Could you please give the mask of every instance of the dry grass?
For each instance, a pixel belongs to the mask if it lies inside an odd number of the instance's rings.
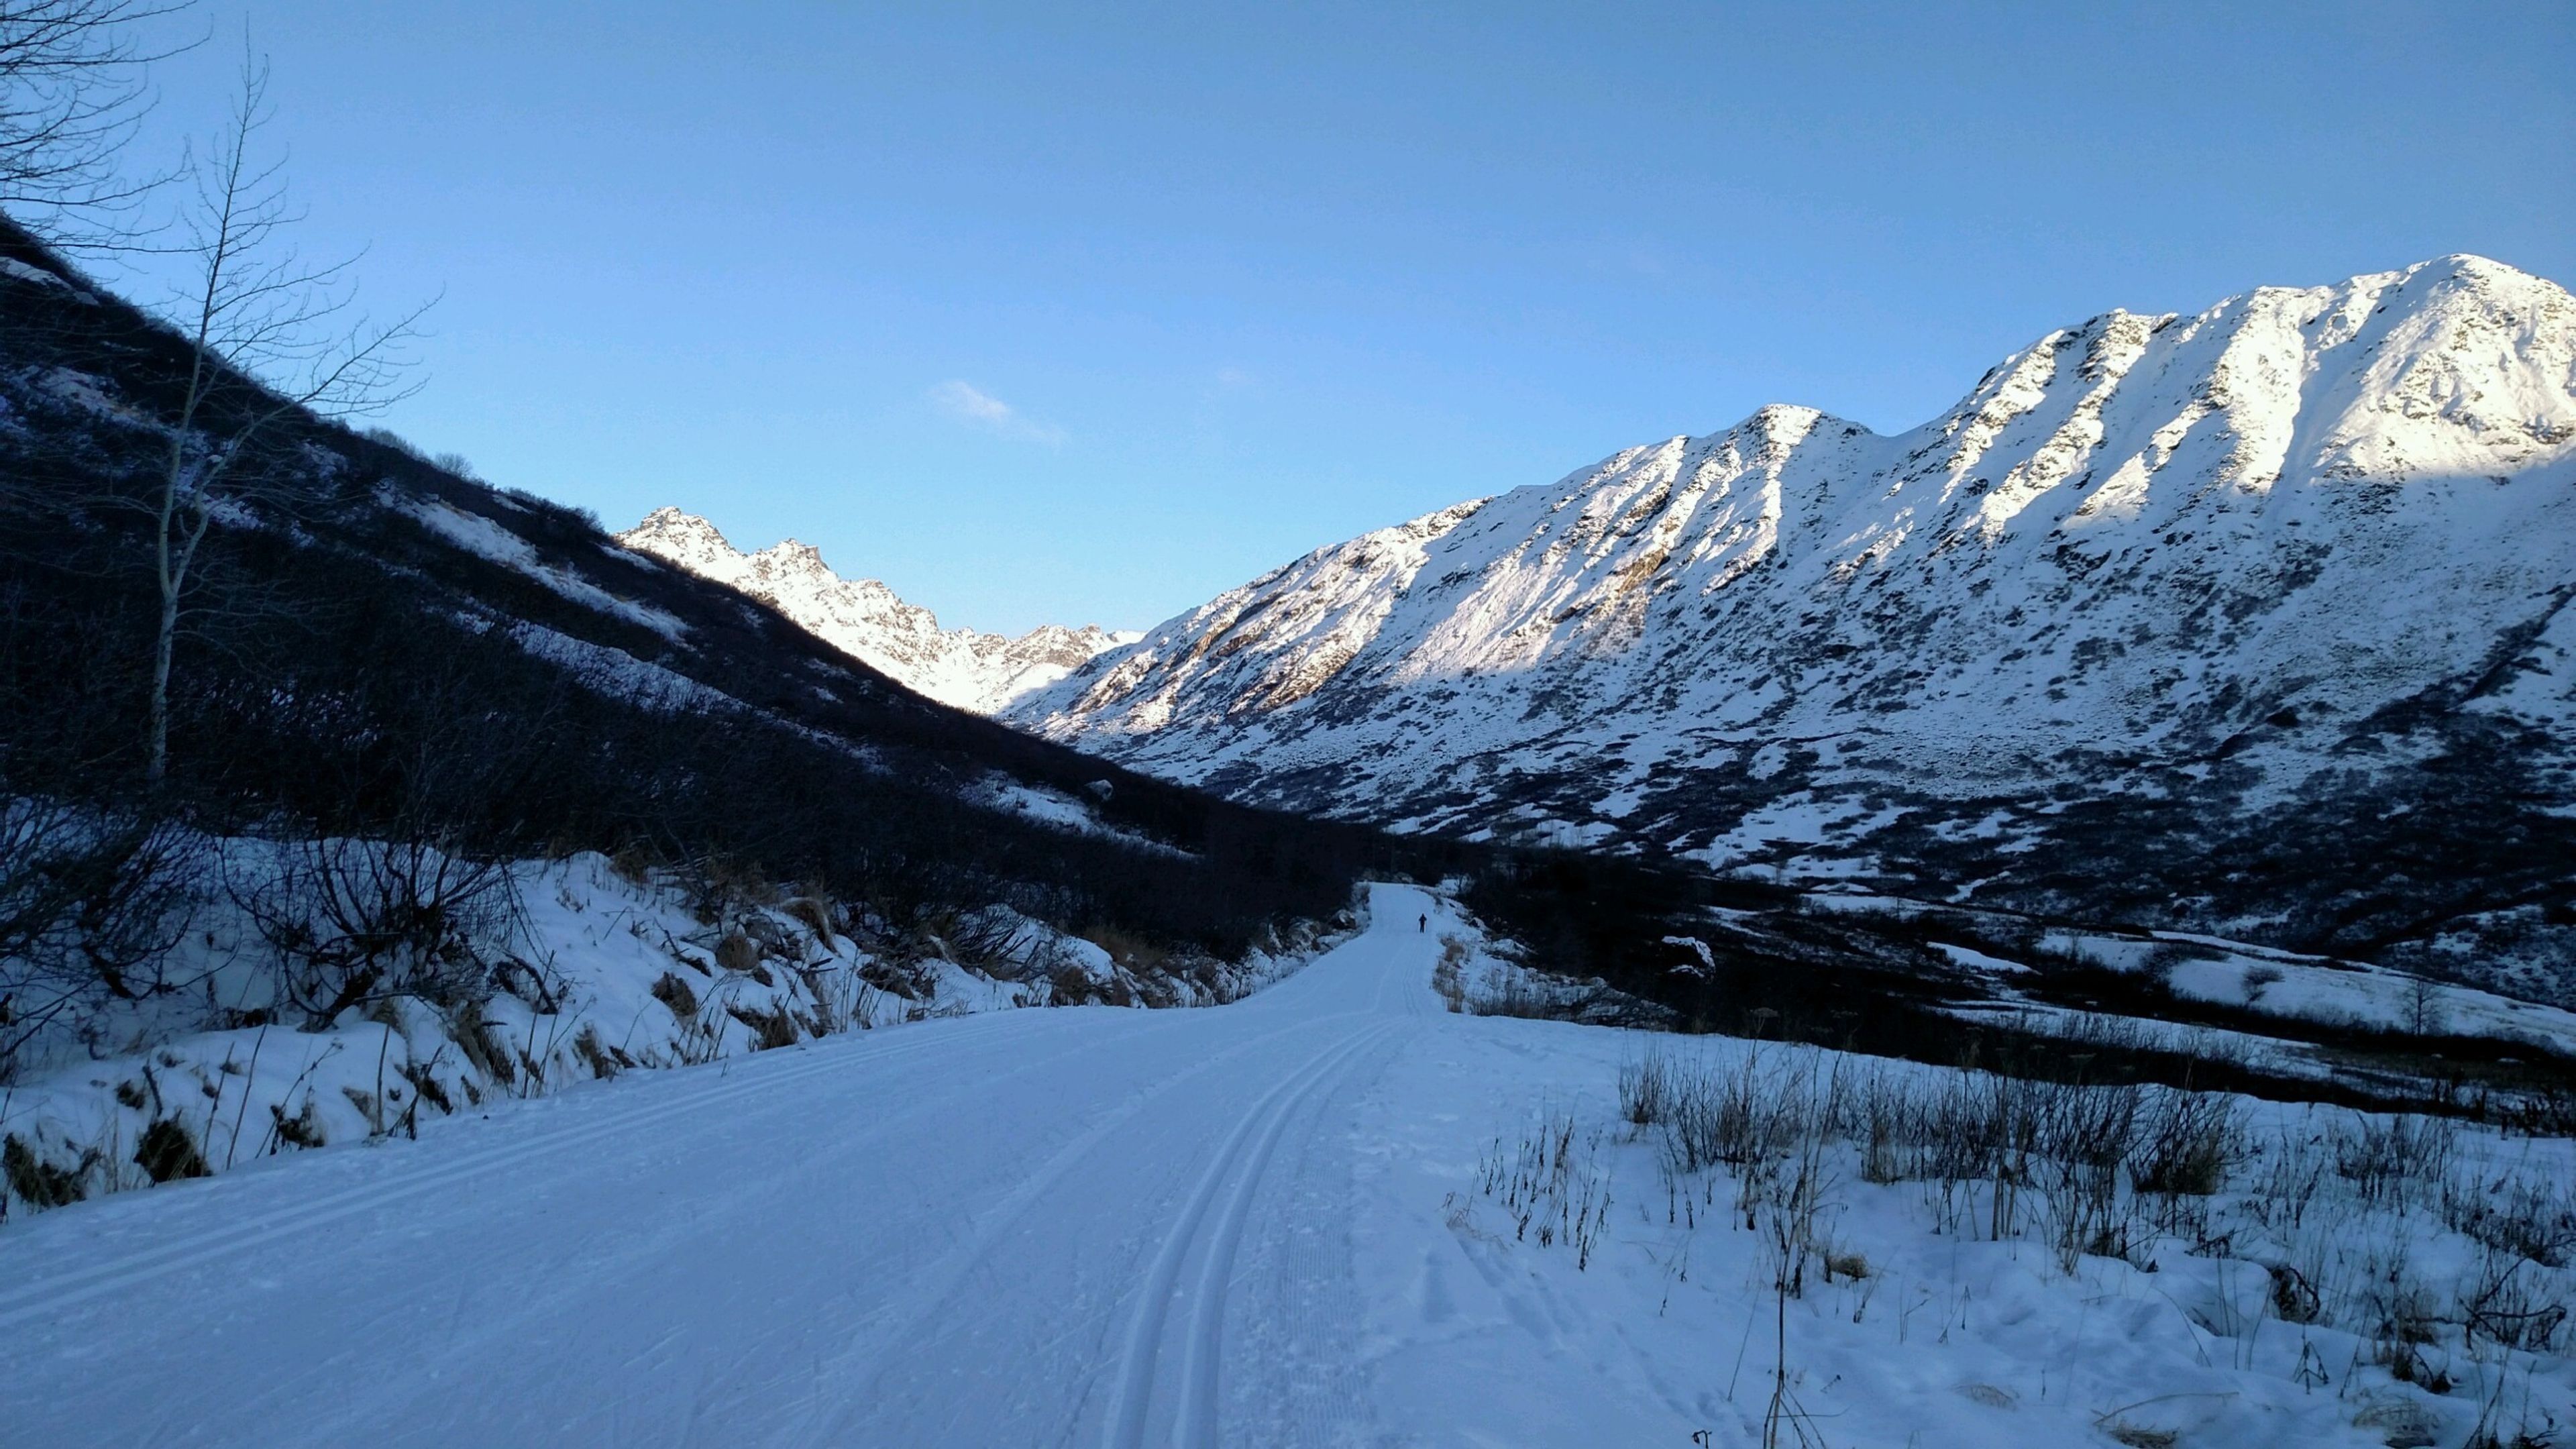
[[[1115,962],[1141,975],[1160,975],[1170,962],[1171,952],[1165,947],[1110,923],[1096,922],[1074,933],[1105,950]]]
[[[1466,942],[1456,936],[1443,936],[1441,953],[1433,975],[1434,990],[1441,996],[1450,1012],[1462,1013],[1468,1010],[1463,972],[1470,953]]]

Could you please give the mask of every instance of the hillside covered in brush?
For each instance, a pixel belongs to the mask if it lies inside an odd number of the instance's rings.
[[[162,596],[155,583],[159,514],[192,357],[184,340],[14,231],[0,231],[0,710],[0,797],[10,802],[0,869],[8,959],[53,951],[90,996],[152,995],[178,898],[221,888],[165,874],[181,840],[342,838],[406,842],[459,858],[526,860],[592,851],[699,882],[751,880],[827,893],[932,954],[961,915],[999,904],[1059,928],[1122,941],[1135,961],[1234,960],[1291,924],[1342,910],[1358,872],[1401,851],[1363,828],[1309,823],[1127,772],[914,694],[741,593],[621,547],[584,514],[442,470],[397,439],[298,412],[255,434],[230,432],[234,413],[275,405],[251,379],[213,397],[184,437],[246,439],[220,491],[178,499],[209,522],[169,637],[167,771],[155,781],[147,728]],[[20,982],[0,1016],[20,1036],[55,1005]]]

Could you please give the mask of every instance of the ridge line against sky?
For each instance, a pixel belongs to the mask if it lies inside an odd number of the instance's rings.
[[[614,529],[665,503],[709,517],[747,552],[792,535],[957,625],[1014,634],[1042,622],[1143,628],[1313,548],[1473,497],[1551,480],[1632,443],[1725,428],[1767,402],[1807,405],[1893,432],[1936,416],[2009,350],[2109,309],[2191,312],[2259,285],[2320,285],[2466,250],[2563,282],[2576,278],[2576,6],[2360,4],[2071,15],[2043,6],[1502,9],[1217,14],[1200,8],[907,7],[452,4],[408,13],[295,0],[215,0],[184,22],[218,40],[163,65],[147,146],[169,149],[220,111],[243,24],[274,65],[275,128],[318,256],[364,247],[365,294],[390,305],[444,291],[423,350],[427,387],[384,421],[429,450],[463,452],[492,480],[592,508]]]

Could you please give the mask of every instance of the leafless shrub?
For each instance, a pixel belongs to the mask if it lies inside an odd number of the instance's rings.
[[[1118,964],[1141,976],[1162,975],[1172,954],[1166,946],[1107,922],[1092,922],[1075,933],[1099,946]]]
[[[2535,1270],[2534,1260],[2520,1253],[2488,1247],[2456,1290],[2458,1316],[2468,1343],[2473,1347],[2481,1336],[2506,1348],[2535,1353],[2552,1353],[2560,1346],[2571,1308]]]
[[[2223,959],[2226,953],[2214,947],[2194,942],[2166,941],[2155,946],[2143,959],[2142,970],[2160,982],[2168,982],[2177,968],[2194,961]]]
[[[2426,1363],[2420,1350],[2439,1341],[2437,1299],[2412,1268],[2411,1243],[2401,1235],[2372,1256],[2366,1270],[2360,1306],[2374,1359],[2399,1380],[2447,1392],[2448,1380]]]
[[[2301,1231],[2310,1206],[2321,1200],[2320,1187],[2334,1171],[2334,1157],[2324,1150],[2325,1137],[2299,1134],[2285,1127],[2263,1151],[2264,1165],[2244,1199],[2246,1209],[2262,1227],[2286,1234]]]
[[[2043,1187],[2051,1245],[2062,1271],[2071,1273],[2083,1255],[2113,1256],[2126,1252],[2125,1217],[2120,1210],[2119,1177],[2136,1137],[2140,1092],[2134,1085],[2092,1085],[2048,1082],[2029,1084],[2032,1109],[2032,1149],[2018,1166],[2025,1179],[2035,1174]]]
[[[728,928],[746,908],[774,903],[779,893],[756,866],[720,852],[693,856],[672,867],[667,878],[679,890],[685,907],[703,926]]]
[[[1033,931],[1027,919],[1008,909],[998,907],[956,913],[940,923],[939,938],[947,946],[950,959],[993,976],[1015,977],[1023,973],[1037,944],[1032,938],[1044,934]],[[1130,945],[1131,953],[1141,949]],[[1158,959],[1168,962],[1168,955]]]
[[[1790,1118],[1805,1104],[1774,1090],[1766,1077],[1764,1057],[1757,1053],[1748,1055],[1734,1073],[1717,1071],[1706,1063],[1675,1064],[1669,1075],[1670,1105],[1664,1116],[1663,1157],[1667,1175],[1682,1178],[1716,1165],[1741,1166],[1769,1156],[1785,1139]]]
[[[1861,1175],[1864,1181],[1881,1185],[1897,1182],[1904,1176],[1898,1149],[1910,1138],[1921,1111],[1911,1092],[1888,1071],[1872,1071],[1859,1082],[1852,1099],[1857,1113],[1856,1128],[1862,1151]]]
[[[13,1075],[21,1049],[52,1024],[113,1000],[132,1001],[170,994],[196,984],[172,973],[172,951],[194,916],[201,851],[186,831],[151,818],[12,797],[0,799],[0,1081]]]
[[[421,839],[382,841],[327,837],[278,847],[276,870],[235,886],[232,897],[279,959],[280,999],[305,1013],[307,1030],[321,1030],[351,1007],[397,996],[413,996],[443,1007],[464,1001],[484,986],[488,969],[483,958],[505,940],[516,919],[516,882],[502,863],[474,859]]]
[[[1538,1020],[1576,1020],[1568,1002],[1555,993],[1540,989],[1525,972],[1501,973],[1484,991],[1465,998],[1468,1014]]]
[[[1812,1070],[1782,1095],[1788,1104],[1771,1118],[1770,1148],[1781,1155],[1751,1158],[1736,1169],[1749,1197],[1748,1225],[1760,1233],[1771,1272],[1775,1314],[1775,1362],[1773,1390],[1765,1411],[1763,1442],[1770,1449],[1786,1440],[1802,1445],[1817,1442],[1811,1430],[1812,1417],[1794,1393],[1786,1352],[1787,1301],[1802,1296],[1809,1263],[1823,1251],[1818,1223],[1834,1181],[1825,1149],[1838,1095],[1838,1078],[1820,1096]]]
[[[1953,1210],[1961,1188],[2004,1176],[2007,1146],[2024,1135],[2016,1129],[2017,1089],[2008,1080],[1963,1072],[1947,1078],[1919,1099],[1919,1110],[1913,1119],[1914,1175],[1941,1185],[1943,1197],[1939,1225],[1944,1231],[1957,1232],[1964,1222]]]

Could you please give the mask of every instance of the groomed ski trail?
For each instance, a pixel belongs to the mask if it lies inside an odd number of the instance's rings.
[[[1265,1339],[1331,1342],[1350,1325],[1299,1321],[1254,1225],[1281,1229],[1287,1198],[1348,1204],[1356,1100],[1438,1017],[1428,982],[1448,911],[1426,892],[1377,886],[1369,928],[1274,988],[1230,1007],[1164,1013],[1084,1007],[930,1023],[495,1109],[489,1122],[443,1124],[420,1141],[316,1154],[64,1210],[0,1232],[0,1379],[11,1386],[0,1444],[447,1445],[463,1442],[589,1445],[1057,1444],[1114,1448],[1343,1442],[1350,1422],[1230,1422],[1228,1404],[1300,1400],[1261,1378],[1279,1365],[1227,1356],[1228,1322],[1259,1321]],[[187,1392],[132,1393],[129,1372]]]

